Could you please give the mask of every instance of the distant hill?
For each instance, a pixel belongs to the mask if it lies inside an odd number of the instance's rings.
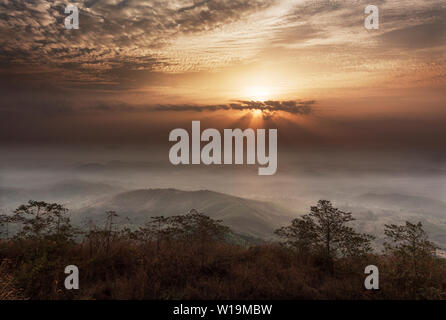
[[[77,219],[83,218],[104,219],[106,210],[114,210],[122,217],[129,218],[127,223],[141,225],[145,223],[149,217],[164,215],[168,216],[185,214],[191,209],[196,209],[215,219],[221,220],[235,232],[241,234],[256,237],[267,238],[273,235],[273,231],[278,227],[289,223],[294,213],[288,210],[267,202],[246,199],[207,190],[195,191],[182,191],[174,189],[148,189],[122,193],[104,200],[100,201],[78,210]]]
[[[65,180],[39,188],[18,188],[0,187],[0,206],[15,209],[18,205],[23,204],[31,200],[40,200],[50,202],[57,202],[62,203],[70,207],[70,209],[83,204],[81,203],[91,201],[105,196],[109,196],[123,191],[122,188],[98,182],[89,182],[82,180],[70,179],[72,180]]]
[[[3,207],[10,207],[10,209],[15,209],[15,206],[29,200],[30,194],[27,192],[18,188],[0,187],[0,206]]]
[[[46,189],[42,191],[47,193],[56,198],[65,198],[69,199],[75,197],[93,196],[100,195],[108,195],[122,191],[122,188],[112,186],[104,183],[90,182],[85,181],[81,180],[66,180],[57,183]]]
[[[116,187],[112,184],[72,179],[62,181],[39,188],[22,189],[6,187],[0,187],[0,208],[11,212],[20,204],[26,203],[30,199],[61,203],[71,210],[73,223],[79,225],[87,219],[91,219],[101,225],[105,222],[105,211],[114,210],[120,215],[115,221],[122,226],[137,227],[147,222],[150,217],[163,215],[168,216],[185,214],[192,209],[196,209],[213,218],[221,220],[236,233],[247,237],[267,239],[272,238],[274,230],[283,225],[289,225],[292,219],[308,210],[290,210],[269,202],[248,199],[207,190],[191,191],[183,191],[175,189],[148,189],[125,192],[122,188]],[[341,209],[352,212],[357,221],[351,223],[360,230],[377,236],[377,243],[382,243],[384,224],[400,224],[407,220],[414,222],[421,221],[432,239],[446,249],[446,203],[436,199],[399,193],[367,193],[354,198],[345,204],[337,203]]]
[[[372,193],[368,193],[360,196],[358,199],[361,204],[364,205],[372,206],[401,211],[405,211],[424,215],[425,214],[438,217],[446,217],[446,203],[439,200],[426,197],[406,195],[397,193],[382,194]]]

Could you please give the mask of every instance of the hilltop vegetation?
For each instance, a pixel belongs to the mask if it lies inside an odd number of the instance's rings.
[[[70,179],[44,185],[38,188],[0,189],[0,213],[9,212],[29,199],[40,199],[50,202],[62,203],[69,208],[72,224],[83,228],[85,221],[90,219],[99,225],[104,225],[107,211],[115,211],[120,214],[115,221],[121,228],[139,229],[150,217],[155,217],[162,214],[167,217],[184,213],[188,209],[194,208],[209,215],[212,219],[221,220],[239,236],[269,241],[273,238],[274,230],[285,225],[292,219],[303,214],[312,203],[302,199],[296,202],[290,202],[288,198],[272,200],[267,197],[262,201],[252,199],[248,196],[243,197],[207,190],[186,191],[175,189],[131,189],[120,188],[118,184]],[[378,250],[382,249],[385,240],[384,229],[385,224],[398,224],[405,221],[421,221],[430,238],[441,248],[446,248],[446,224],[443,213],[446,209],[446,204],[434,198],[425,198],[408,194],[382,193],[359,193],[358,196],[351,192],[349,197],[337,197],[336,205],[344,211],[353,212],[356,219],[352,224],[358,231],[376,236],[373,246]],[[313,195],[308,195],[308,199],[314,199]]]
[[[184,211],[184,208],[194,208],[205,213],[215,220],[221,220],[236,233],[258,238],[270,238],[273,234],[274,229],[288,222],[292,212],[267,202],[246,199],[229,195],[206,190],[194,191],[184,191],[173,189],[147,189],[145,190],[136,190],[117,194],[109,198],[98,201],[76,212],[76,222],[82,219],[89,218],[95,219],[101,222],[105,221],[107,211],[115,211],[120,213],[119,224],[131,227],[140,227],[151,217],[155,217],[161,214],[167,217],[173,216]],[[130,220],[124,221],[125,217]]]
[[[386,240],[384,252],[378,253],[372,251],[373,237],[355,230],[350,224],[354,219],[352,214],[333,207],[329,201],[321,200],[305,215],[294,219],[289,226],[277,229],[275,234],[283,240],[248,246],[234,240],[237,236],[221,222],[193,209],[184,215],[151,217],[144,226],[136,229],[119,228],[116,222],[118,215],[115,211],[107,211],[105,225],[99,226],[90,221],[84,231],[72,227],[68,210],[60,204],[32,201],[16,209],[13,215],[1,215],[0,228],[4,239],[0,243],[0,298],[5,299],[17,299],[25,297],[31,299],[446,299],[446,262],[435,255],[436,246],[429,241],[421,223],[407,223],[400,225],[389,225],[385,227]],[[80,290],[66,290],[64,286],[64,267],[75,264],[80,269]],[[369,265],[377,265],[380,272],[380,289],[371,291],[364,289],[364,268]]]

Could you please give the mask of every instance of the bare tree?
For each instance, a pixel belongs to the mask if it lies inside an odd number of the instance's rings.
[[[110,247],[110,243],[111,239],[114,235],[114,233],[115,233],[113,229],[114,223],[113,221],[115,217],[118,217],[118,213],[117,215],[115,211],[107,211],[106,214],[107,214],[106,219],[106,223],[104,231],[105,231],[107,241],[106,244],[106,251],[108,254]]]

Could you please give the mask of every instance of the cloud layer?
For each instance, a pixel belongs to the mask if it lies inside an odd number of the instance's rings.
[[[365,32],[363,25],[366,0],[192,0],[152,0],[148,1],[130,0],[86,0],[77,2],[80,12],[80,30],[65,30],[64,25],[66,2],[59,0],[0,0],[0,59],[0,71],[11,70],[48,77],[47,73],[51,73],[60,81],[86,81],[111,85],[125,78],[130,80],[134,73],[143,71],[178,72],[209,70],[238,63],[254,61],[266,51],[272,48],[298,51],[312,48],[312,54],[319,56],[320,46],[326,46],[326,50],[334,46],[342,46],[350,67],[359,67],[360,61],[353,61],[346,50],[367,54],[371,46],[389,59],[389,52],[396,48],[427,49],[444,46],[446,5],[442,0],[406,1],[376,1],[382,13],[380,30],[372,34]],[[338,54],[339,66],[344,62],[342,56]]]
[[[23,66],[30,67],[45,66],[65,70],[75,78],[81,78],[82,74],[89,80],[107,80],[121,69],[132,70],[145,70],[164,69],[179,63],[164,50],[180,37],[214,31],[224,25],[240,21],[246,16],[269,7],[274,0],[216,0],[194,1],[183,0],[163,1],[153,0],[149,1],[129,0],[89,0],[76,3],[79,8],[79,30],[65,30],[64,25],[66,1],[34,0],[19,0],[15,1],[3,0],[0,3],[1,56],[3,66]]]
[[[315,104],[315,101],[301,101],[297,100],[277,101],[270,100],[268,101],[239,101],[235,103],[212,105],[157,105],[150,105],[146,106],[122,104],[100,104],[90,107],[83,108],[82,111],[89,112],[164,112],[205,112],[228,111],[252,111],[257,110],[261,111],[264,117],[271,117],[277,112],[283,112],[295,115],[305,115],[310,114],[312,110],[311,106]]]
[[[68,30],[64,28],[66,2],[61,0],[0,0],[0,120],[1,142],[40,140],[111,140],[116,139],[145,141],[149,127],[163,126],[167,129],[189,120],[190,113],[200,119],[212,118],[212,124],[221,116],[227,120],[246,111],[260,110],[267,125],[280,125],[289,134],[289,139],[316,145],[323,139],[356,144],[384,143],[421,146],[436,141],[444,132],[444,91],[446,87],[445,24],[446,2],[442,0],[378,0],[374,2],[380,9],[380,30],[370,31],[364,28],[364,7],[370,3],[365,0],[83,0],[76,2],[80,10],[80,30]],[[258,98],[244,93],[246,87],[267,88],[258,91]],[[235,124],[248,125],[249,116]],[[264,102],[250,100],[263,100],[262,93],[271,91]],[[318,112],[313,112],[318,101]]]

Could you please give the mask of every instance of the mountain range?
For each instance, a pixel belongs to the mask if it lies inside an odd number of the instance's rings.
[[[71,179],[36,188],[24,188],[0,187],[0,207],[10,213],[19,205],[31,199],[64,204],[70,211],[73,223],[79,225],[88,220],[95,221],[99,226],[105,223],[106,211],[115,211],[119,216],[116,220],[117,224],[133,228],[145,224],[151,217],[179,215],[186,214],[190,209],[195,209],[215,219],[220,220],[237,234],[252,238],[267,240],[272,238],[274,230],[290,223],[292,219],[308,212],[308,209],[298,209],[286,208],[284,200],[276,203],[249,199],[208,190],[184,191],[171,188],[167,189],[149,189],[129,190],[111,184]],[[384,241],[384,224],[402,224],[407,220],[413,222],[421,221],[432,240],[442,247],[446,247],[446,203],[429,197],[395,193],[367,193],[357,196],[351,196],[350,200],[338,201],[332,199],[335,206],[352,213],[357,220],[352,224],[362,232],[375,234],[378,244]]]
[[[126,224],[139,225],[144,224],[150,217],[159,216],[169,216],[186,214],[190,209],[195,209],[209,216],[214,219],[221,220],[236,233],[259,238],[267,238],[272,236],[275,229],[290,222],[294,213],[289,210],[268,202],[246,199],[208,190],[192,191],[184,191],[173,189],[147,189],[125,192],[98,201],[78,210],[75,214],[77,219],[81,218],[95,218],[100,221],[104,220],[106,211],[116,211]]]

